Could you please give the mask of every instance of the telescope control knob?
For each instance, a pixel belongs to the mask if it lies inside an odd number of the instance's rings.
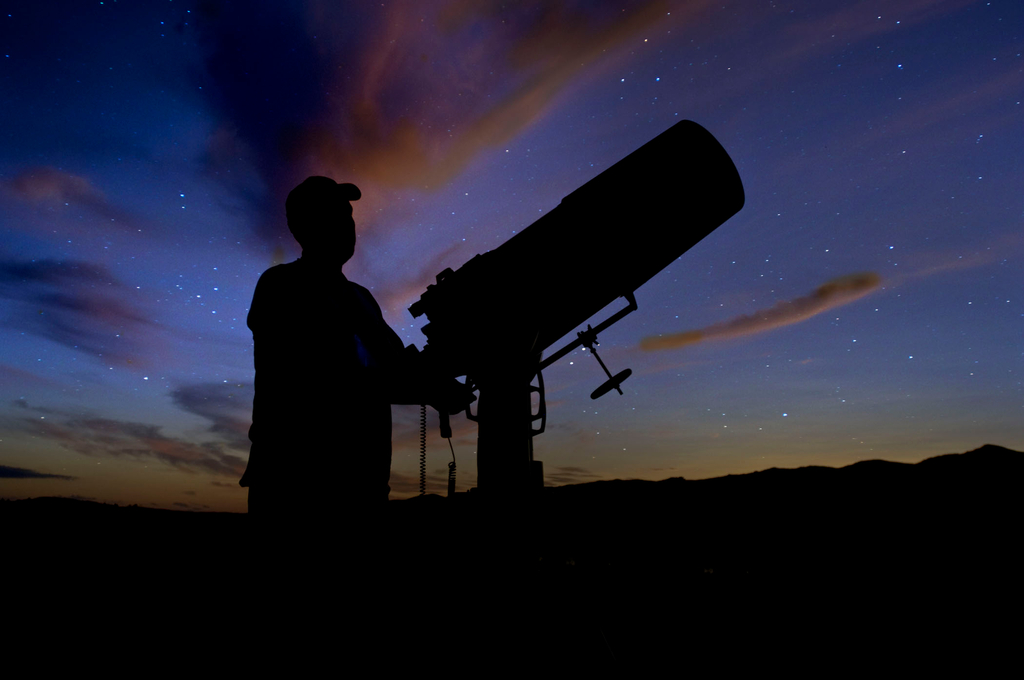
[[[580,344],[587,348],[598,362],[608,377],[608,380],[598,387],[591,395],[591,399],[596,400],[614,388],[620,395],[624,395],[620,386],[622,382],[628,378],[632,373],[631,369],[627,369],[613,376],[608,369],[597,353],[595,346],[597,343],[596,331],[588,324],[587,331],[577,333]]]
[[[623,394],[620,386],[622,382],[628,378],[632,373],[631,369],[627,369],[615,375],[605,382],[592,392],[591,399],[597,399],[614,389],[621,395]]]

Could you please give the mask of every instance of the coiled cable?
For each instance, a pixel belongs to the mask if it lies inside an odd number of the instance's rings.
[[[420,418],[420,441],[419,480],[419,496],[425,495],[426,487],[426,424],[427,420],[426,405],[421,405]],[[448,465],[448,476],[447,485],[448,497],[452,497],[455,493],[456,477],[456,458],[454,452],[454,448],[450,437],[447,437],[452,456],[452,460]]]

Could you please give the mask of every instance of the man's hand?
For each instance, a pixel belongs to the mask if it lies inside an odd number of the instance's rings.
[[[439,412],[453,414],[463,411],[476,399],[472,388],[451,377],[444,375],[432,361],[429,352],[419,352],[411,344],[380,376],[389,400],[393,404],[427,404]]]
[[[432,386],[432,399],[428,404],[440,412],[444,411],[453,415],[466,409],[476,398],[470,387],[454,379],[441,379]]]

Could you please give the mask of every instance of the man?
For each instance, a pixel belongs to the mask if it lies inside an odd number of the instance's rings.
[[[289,229],[303,249],[299,260],[270,268],[259,278],[246,323],[253,332],[256,373],[250,460],[239,485],[249,488],[249,513],[272,519],[294,514],[322,519],[344,507],[378,506],[388,498],[391,455],[391,403],[422,403],[417,383],[398,337],[385,323],[380,309],[368,290],[346,279],[341,268],[353,255],[356,239],[351,202],[360,198],[360,190],[352,184],[339,184],[326,177],[309,177],[292,191],[285,202]]]

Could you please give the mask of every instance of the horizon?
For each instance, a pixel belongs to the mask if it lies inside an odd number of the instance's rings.
[[[696,482],[750,475],[776,470],[781,471],[793,471],[811,468],[817,468],[839,470],[863,463],[880,462],[912,466],[937,458],[966,455],[993,448],[1020,454],[1024,452],[1017,451],[995,444],[987,443],[969,451],[938,454],[915,462],[903,461],[891,461],[877,458],[860,460],[841,466],[829,466],[813,464],[795,467],[773,467],[745,472],[731,473],[714,477],[688,478],[681,476],[658,479],[621,478],[594,480],[550,485],[545,483],[545,488],[555,488],[586,485],[601,482],[649,482],[654,483],[679,480]],[[244,511],[232,510],[216,510],[206,507],[190,507],[184,503],[178,503],[171,507],[160,506],[156,504],[142,505],[136,503],[126,504],[115,501],[84,497],[77,495],[66,496],[59,494],[17,498],[0,497],[0,501],[11,502],[22,500],[36,500],[54,498],[86,502],[119,507],[136,507],[177,512],[227,512],[233,514],[248,514]],[[434,492],[423,495],[410,495],[400,499],[388,499],[393,501],[406,500],[427,496],[443,498],[442,494]],[[10,471],[0,464],[0,478]],[[17,472],[33,472],[18,468]],[[473,488],[458,493],[463,493],[474,490]]]

